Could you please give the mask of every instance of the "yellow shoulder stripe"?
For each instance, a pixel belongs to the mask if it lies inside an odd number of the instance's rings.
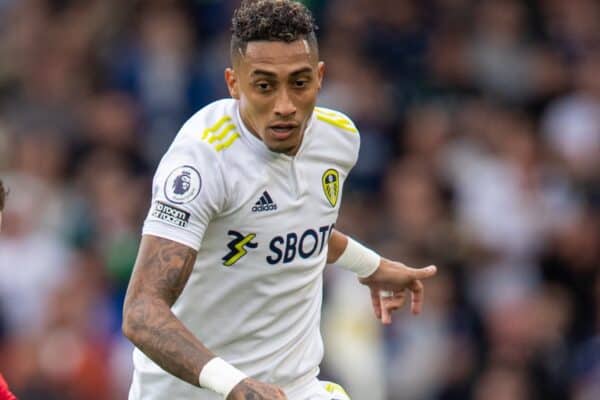
[[[230,122],[232,117],[224,116],[218,120],[215,124],[205,129],[202,134],[201,140],[213,146],[216,151],[222,151],[230,146],[240,137],[239,133],[235,130],[236,126]]]
[[[207,138],[210,133],[216,132],[225,122],[232,120],[229,116],[225,116],[220,119],[212,126],[205,129],[202,136],[202,140],[208,139]]]
[[[239,133],[235,132],[234,134],[230,136],[228,140],[222,143],[220,143],[215,146],[217,151],[220,151],[228,147],[240,137]]]
[[[359,133],[355,126],[351,120],[340,113],[318,107],[315,107],[315,112],[316,118],[322,121],[337,127],[344,130],[354,133]]]
[[[341,385],[338,384],[333,382],[326,382],[325,385],[325,389],[328,393],[333,394],[340,394],[345,396],[348,397],[348,395]]]

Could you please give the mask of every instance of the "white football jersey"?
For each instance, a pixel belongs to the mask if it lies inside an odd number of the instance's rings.
[[[322,301],[322,273],[325,266],[329,238],[338,215],[343,184],[358,156],[359,136],[353,122],[339,112],[317,107],[308,124],[300,147],[295,157],[272,152],[259,139],[250,133],[241,120],[236,99],[227,99],[214,102],[200,110],[185,123],[159,165],[153,183],[152,204],[143,228],[143,234],[158,236],[181,243],[198,251],[196,263],[185,288],[172,308],[175,315],[214,353],[254,378],[281,386],[291,400],[321,399],[324,392],[317,380],[323,349],[319,326]],[[129,399],[220,399],[215,393],[195,387],[167,373],[136,348],[134,354],[134,376]]]

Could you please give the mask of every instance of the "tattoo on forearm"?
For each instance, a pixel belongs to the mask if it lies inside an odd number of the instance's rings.
[[[134,337],[136,346],[163,368],[178,377],[197,386],[200,367],[213,356],[189,330],[173,315],[170,308],[181,294],[190,275],[195,261],[195,253],[192,249],[168,240],[154,237],[144,237],[139,256],[126,298],[124,308],[130,337]]]
[[[143,272],[146,283],[151,284],[159,297],[164,297],[170,307],[180,295],[191,273],[195,260],[195,252],[190,248],[168,240],[160,238],[152,238],[145,256],[145,260],[141,260],[140,264],[144,270]]]

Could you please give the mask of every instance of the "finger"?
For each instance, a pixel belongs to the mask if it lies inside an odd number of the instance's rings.
[[[390,324],[392,322],[391,317],[391,313],[388,306],[388,301],[394,297],[390,297],[382,296],[382,291],[380,290],[376,290],[378,291],[373,291],[377,294],[376,295],[379,300],[380,307],[379,307],[381,318],[382,323],[386,324]]]
[[[410,287],[411,293],[411,310],[414,315],[418,315],[422,309],[422,304],[424,296],[424,284],[419,280],[415,280]]]
[[[382,296],[380,290],[380,298],[382,314],[382,322],[388,324],[392,322],[392,316],[393,312],[399,309],[404,305],[406,297],[404,291],[397,292],[391,296]],[[383,315],[386,315],[385,322]]]
[[[279,390],[279,394],[283,400],[287,400],[288,398],[284,391],[282,390],[284,389],[278,388]]]
[[[378,290],[371,289],[371,299],[373,308],[375,315],[378,320],[381,320],[381,301]]]
[[[391,324],[392,321],[391,316],[391,312],[386,305],[386,304],[388,300],[387,298],[381,300],[381,308],[380,306],[381,314],[381,320],[383,324]]]
[[[402,307],[405,302],[406,297],[405,296],[404,291],[394,293],[392,296],[387,297],[383,296],[380,296],[381,298],[382,305],[385,307],[389,310],[393,309],[394,310],[395,310]]]
[[[433,265],[431,265],[425,268],[414,268],[406,267],[411,273],[412,277],[416,280],[420,280],[429,278],[433,276],[437,273],[437,267]]]

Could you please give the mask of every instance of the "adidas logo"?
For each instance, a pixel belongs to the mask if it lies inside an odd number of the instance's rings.
[[[252,208],[252,211],[255,212],[272,211],[277,210],[277,206],[272,199],[267,191],[264,191],[260,198],[255,204]]]

